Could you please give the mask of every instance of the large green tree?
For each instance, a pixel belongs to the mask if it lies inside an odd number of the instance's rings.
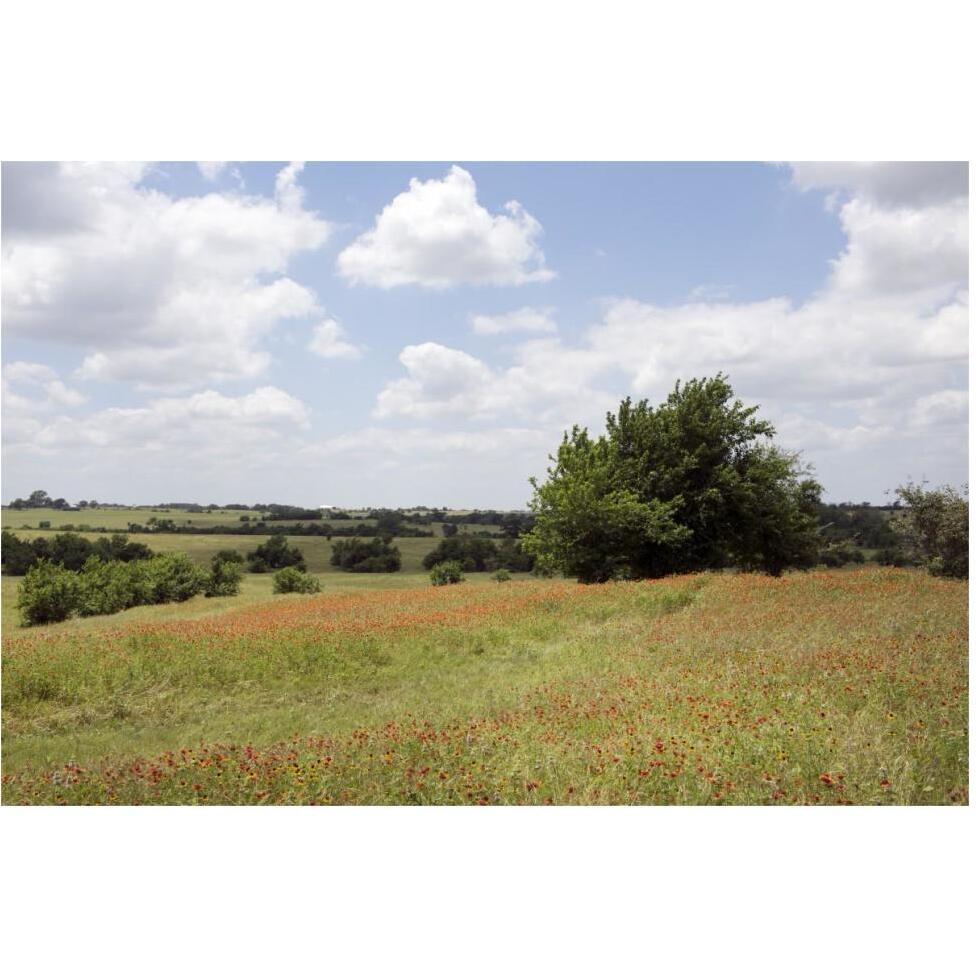
[[[773,445],[774,427],[734,397],[726,375],[678,384],[659,407],[624,399],[616,414],[607,414],[607,433],[593,439],[585,428],[576,427],[564,436],[544,483],[533,480],[535,524],[524,545],[537,556],[539,568],[572,575],[588,583],[623,577],[639,578],[733,566],[780,575],[786,568],[812,566],[818,553],[817,508],[821,490],[796,456]]]

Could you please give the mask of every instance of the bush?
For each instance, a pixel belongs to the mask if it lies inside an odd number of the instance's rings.
[[[846,541],[828,546],[819,554],[818,563],[830,568],[835,568],[851,564],[863,564],[865,560],[864,554],[857,548]]]
[[[26,541],[5,530],[2,537],[4,572],[15,575],[25,574],[39,559],[47,559],[70,570],[79,571],[92,556],[98,556],[105,562],[117,560],[127,562],[152,558],[153,553],[145,544],[132,542],[123,534],[114,534],[109,538],[102,538],[93,543],[74,532],[61,532],[49,539],[41,537]]]
[[[213,556],[211,562],[213,567],[220,563],[224,563],[245,564],[245,558],[240,552],[234,549],[222,549]]]
[[[913,562],[910,556],[900,548],[896,546],[889,546],[877,551],[875,555],[875,561],[879,564],[884,566],[903,567],[910,566]]]
[[[397,572],[401,566],[401,558],[399,549],[391,543],[391,537],[376,537],[368,540],[351,538],[338,540],[333,544],[330,564],[349,572]]]
[[[461,583],[464,579],[461,563],[457,561],[447,561],[435,565],[431,569],[430,577],[431,581],[434,586],[440,586]]]
[[[511,574],[506,568],[499,568],[492,576],[492,578],[495,582],[500,583],[511,581]]]
[[[426,555],[422,561],[424,568],[430,570],[438,564],[457,561],[465,572],[480,572],[494,568],[497,564],[498,552],[496,545],[492,540],[470,536],[459,535],[443,539],[436,548]]]
[[[132,568],[124,562],[116,561],[105,561],[94,555],[85,564],[77,579],[78,592],[77,609],[80,616],[84,617],[117,613],[136,604],[136,595]]]
[[[275,573],[273,579],[273,592],[277,594],[292,593],[317,593],[321,591],[321,585],[318,579],[295,567],[286,567]]]
[[[152,559],[135,563],[134,567],[138,568],[138,575],[134,582],[135,591],[141,598],[138,603],[158,603],[183,602],[204,591],[208,583],[208,573],[194,564],[185,553],[159,554]]]
[[[298,547],[289,547],[285,535],[276,534],[252,551],[247,554],[248,567],[251,572],[262,573],[274,569],[279,569],[287,567],[295,567],[300,570],[304,570],[306,566],[304,558]]]
[[[243,576],[241,565],[244,561],[219,560],[216,555],[212,562],[212,567],[204,593],[206,597],[235,596],[240,593],[240,582]]]
[[[969,577],[969,504],[965,495],[949,486],[927,491],[921,486],[910,483],[897,489],[897,496],[909,508],[898,516],[897,530],[902,534],[911,553],[935,575],[964,579]]]
[[[76,610],[79,593],[77,575],[63,567],[42,559],[29,569],[19,588],[17,606],[21,613],[22,623],[29,626],[66,620]]]

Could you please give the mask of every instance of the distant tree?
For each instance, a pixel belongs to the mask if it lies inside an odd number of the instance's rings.
[[[49,506],[51,501],[47,492],[42,490],[34,490],[27,499],[29,507],[37,508]]]
[[[449,561],[457,561],[465,572],[481,572],[494,569],[497,564],[498,550],[493,540],[472,536],[456,536],[444,539],[430,552],[423,558],[422,565],[429,570],[437,564]]]
[[[444,523],[442,526],[442,533],[445,538],[455,537],[458,533],[458,526],[453,523]]]
[[[354,538],[342,539],[333,542],[330,564],[348,572],[397,572],[401,567],[401,557],[399,548],[392,544],[392,537],[374,537],[368,540]]]
[[[243,564],[246,558],[238,551],[234,549],[220,549],[212,558],[212,566],[218,563],[230,563]]]
[[[894,518],[909,550],[935,575],[965,579],[969,577],[969,506],[965,487],[962,493],[948,485],[930,490],[911,482],[897,489],[897,495],[908,509]]]
[[[4,574],[20,576],[24,575],[38,561],[38,553],[32,543],[19,537],[9,530],[3,530],[0,536],[0,554],[2,554],[3,570]]]
[[[722,374],[677,385],[664,403],[656,408],[626,399],[615,414],[607,414],[607,433],[595,439],[579,426],[566,434],[543,484],[533,479],[535,528],[523,538],[526,549],[536,555],[542,569],[560,571],[590,583],[620,577],[638,578],[732,566],[779,574],[789,567],[811,567],[818,556],[817,509],[821,489],[794,456],[773,446],[774,426],[755,417],[757,410],[735,399],[727,378]]]
[[[284,535],[277,534],[270,537],[267,541],[248,553],[246,558],[250,572],[260,573],[292,566],[304,571],[306,565],[304,557],[298,547],[289,547],[287,539]]]

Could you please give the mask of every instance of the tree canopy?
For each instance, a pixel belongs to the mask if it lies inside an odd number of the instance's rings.
[[[780,575],[786,568],[813,566],[818,550],[817,514],[821,488],[796,456],[773,445],[774,427],[736,398],[725,374],[677,385],[658,408],[626,398],[615,413],[607,414],[607,433],[595,438],[577,425],[565,435],[544,483],[533,479],[535,527],[524,539],[541,568],[566,573],[588,583],[618,578],[640,578],[734,566]]]

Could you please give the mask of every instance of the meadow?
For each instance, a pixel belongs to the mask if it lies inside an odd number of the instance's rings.
[[[17,631],[3,615],[3,801],[13,804],[962,804],[968,803],[967,585],[916,571],[873,567],[767,576],[721,573],[586,586],[562,580],[520,579],[498,585],[475,573],[462,585],[432,589],[419,574],[323,576],[338,585],[315,597],[271,596],[269,578],[248,576],[240,596],[128,611],[109,617]]]

